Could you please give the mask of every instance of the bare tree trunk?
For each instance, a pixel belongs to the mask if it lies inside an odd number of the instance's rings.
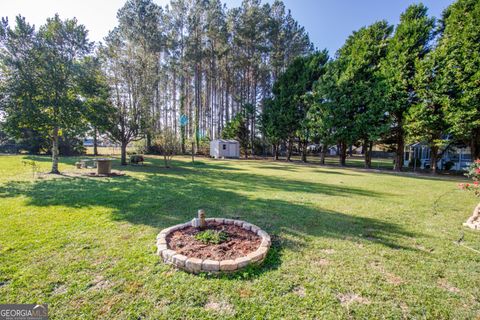
[[[127,165],[127,152],[126,150],[128,142],[122,141],[121,144],[121,165]]]
[[[58,174],[60,173],[58,169],[59,155],[59,138],[58,133],[59,135],[59,129],[58,127],[54,127],[53,131],[52,140],[52,166],[51,173],[54,174]]]
[[[98,156],[98,145],[97,134],[97,130],[98,129],[94,128],[93,137],[93,152],[94,156]]]
[[[307,161],[307,143],[306,141],[302,141],[301,144],[301,151],[302,153],[301,158],[302,162],[306,163]]]
[[[328,150],[327,145],[323,145],[322,147],[321,154],[320,163],[321,165],[325,165],[325,161],[326,155]]]
[[[431,172],[434,176],[437,172],[437,167],[438,149],[440,149],[436,146],[432,146],[431,149],[431,161],[430,166],[431,168]]]
[[[397,136],[397,147],[395,159],[395,165],[394,170],[398,171],[402,171],[403,166],[404,148],[404,132],[402,127],[402,123],[400,121]]]
[[[195,153],[195,144],[196,143],[192,142],[191,147],[191,153],[192,163],[194,163],[195,159],[194,161]]]
[[[365,140],[364,144],[364,148],[365,164],[365,168],[366,168],[370,169],[372,166],[372,154],[373,142],[371,142],[367,140]]]
[[[174,125],[174,131],[176,137],[178,132],[177,129],[177,125],[178,121],[177,116],[177,106],[176,102],[177,93],[176,95],[177,89],[176,83],[177,81],[176,70],[175,66],[173,69],[173,73],[172,86],[173,86],[172,91],[173,107],[172,114],[173,112],[172,118],[173,118],[172,122]]]
[[[291,161],[291,157],[293,149],[293,143],[292,139],[290,139],[288,140],[287,151],[287,161],[289,162]]]
[[[340,144],[340,150],[339,154],[340,166],[346,166],[347,147],[346,143],[342,142]]]
[[[471,153],[471,157],[472,161],[473,161],[480,158],[480,129],[475,129],[472,135],[472,138],[470,143]]]
[[[149,153],[152,151],[152,138],[150,133],[148,131],[146,134],[146,152]]]
[[[169,166],[167,156],[168,155],[164,154],[164,164],[165,168],[169,168]]]
[[[273,147],[274,151],[273,149],[274,160],[278,160],[279,158],[279,144],[273,144]]]

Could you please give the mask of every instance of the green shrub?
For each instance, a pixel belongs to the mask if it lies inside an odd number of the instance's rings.
[[[137,164],[142,163],[142,165],[144,161],[144,157],[141,155],[132,155],[130,158],[130,162],[133,164]]]
[[[228,240],[228,236],[226,232],[222,231],[210,230],[210,229],[198,233],[195,235],[195,239],[205,244],[219,244]]]

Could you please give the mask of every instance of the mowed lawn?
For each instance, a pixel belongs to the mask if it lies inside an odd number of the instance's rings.
[[[218,161],[201,159],[193,166],[188,157],[175,159],[174,168],[164,169],[162,158],[148,157],[145,166],[113,167],[124,172],[126,176],[110,178],[77,177],[73,164],[77,158],[63,158],[60,167],[68,176],[53,177],[42,175],[33,180],[31,169],[22,164],[23,158],[36,159],[42,171],[49,171],[49,157],[0,156],[0,303],[48,303],[52,319],[229,319],[357,319],[477,319],[480,315],[480,233],[461,227],[479,200],[456,188],[459,180],[357,170],[262,161]],[[256,224],[273,235],[273,246],[263,266],[248,269],[241,273],[227,276],[191,275],[164,264],[155,253],[155,237],[162,228],[192,219],[199,208],[205,208],[207,216],[240,218]]]

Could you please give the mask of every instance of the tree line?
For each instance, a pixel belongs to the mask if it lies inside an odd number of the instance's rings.
[[[395,169],[402,170],[404,144],[412,140],[428,142],[432,150],[432,169],[447,143],[458,141],[470,145],[474,157],[480,156],[479,77],[479,2],[474,0],[459,0],[448,7],[438,21],[428,16],[426,7],[420,4],[410,6],[401,16],[400,22],[395,28],[383,20],[353,32],[333,58],[327,52],[315,50],[305,30],[292,16],[281,1],[263,5],[259,0],[244,0],[240,7],[228,9],[220,0],[173,0],[163,8],[150,0],[128,0],[117,14],[118,24],[98,45],[88,41],[88,31],[75,19],[62,20],[57,14],[37,29],[19,15],[12,27],[5,18],[0,25],[0,129],[16,139],[22,139],[52,151],[52,172],[58,172],[58,147],[74,145],[75,140],[87,134],[106,136],[122,146],[122,164],[126,164],[126,147],[134,141],[141,140],[146,152],[165,149],[162,145],[178,145],[178,151],[184,153],[191,144],[197,150],[208,140],[221,137],[239,139],[244,155],[258,153],[258,146],[271,146],[275,159],[285,146],[288,161],[297,145],[305,162],[309,143],[320,143],[323,160],[329,146],[339,146],[340,164],[345,165],[347,147],[356,144],[364,146],[366,167],[371,166],[371,150],[376,143],[390,143],[396,151]]]
[[[87,124],[93,135],[106,134],[122,146],[122,163],[126,162],[126,146],[134,140],[144,139],[147,152],[153,149],[162,132],[170,131],[178,138],[183,152],[192,141],[197,148],[203,140],[219,137],[226,124],[230,122],[244,105],[249,104],[255,107],[247,123],[253,136],[257,136],[257,118],[261,111],[261,100],[270,95],[272,84],[294,58],[312,52],[313,47],[305,30],[292,16],[281,1],[263,5],[259,0],[245,0],[240,7],[229,9],[218,0],[174,0],[163,8],[150,0],[129,0],[117,13],[118,25],[96,46],[89,42],[85,28],[74,19],[63,21],[56,15],[37,31],[21,17],[17,17],[15,27],[11,28],[4,18],[2,26],[2,66],[5,76],[2,82],[2,92],[5,92],[2,107],[6,115],[7,128],[17,136],[28,134],[47,137],[55,155],[58,143],[58,130],[63,137],[75,135],[74,130],[81,129],[80,123]],[[49,92],[37,90],[45,79],[39,71],[58,77],[48,84]],[[36,113],[47,114],[49,119],[37,119],[42,124],[30,123],[35,117],[25,111]],[[78,108],[91,109],[92,113],[85,112],[82,116],[75,113]],[[49,49],[56,58],[50,61],[44,54]],[[52,37],[48,46],[44,40],[48,33]],[[44,95],[55,96],[53,100],[45,100]]]
[[[426,7],[421,4],[410,5],[401,15],[399,24],[395,28],[383,20],[353,32],[332,59],[327,59],[326,53],[322,52],[306,57],[297,58],[279,78],[273,87],[273,96],[264,101],[264,111],[261,116],[263,132],[273,146],[275,157],[280,143],[286,143],[288,147],[287,159],[290,158],[293,142],[299,144],[305,162],[306,142],[316,141],[322,145],[322,164],[328,147],[334,145],[339,146],[339,162],[344,166],[348,147],[354,144],[362,144],[365,155],[365,167],[371,167],[371,151],[375,143],[387,143],[392,144],[396,153],[395,170],[402,170],[405,142],[426,142],[431,150],[431,168],[434,173],[437,169],[437,161],[451,143],[470,145],[472,158],[480,158],[480,16],[480,2],[476,0],[458,0],[448,7],[438,21],[428,16]]]

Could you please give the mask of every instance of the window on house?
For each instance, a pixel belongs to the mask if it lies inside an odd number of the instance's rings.
[[[222,148],[224,149],[222,150],[226,150],[226,144],[223,144]]]

